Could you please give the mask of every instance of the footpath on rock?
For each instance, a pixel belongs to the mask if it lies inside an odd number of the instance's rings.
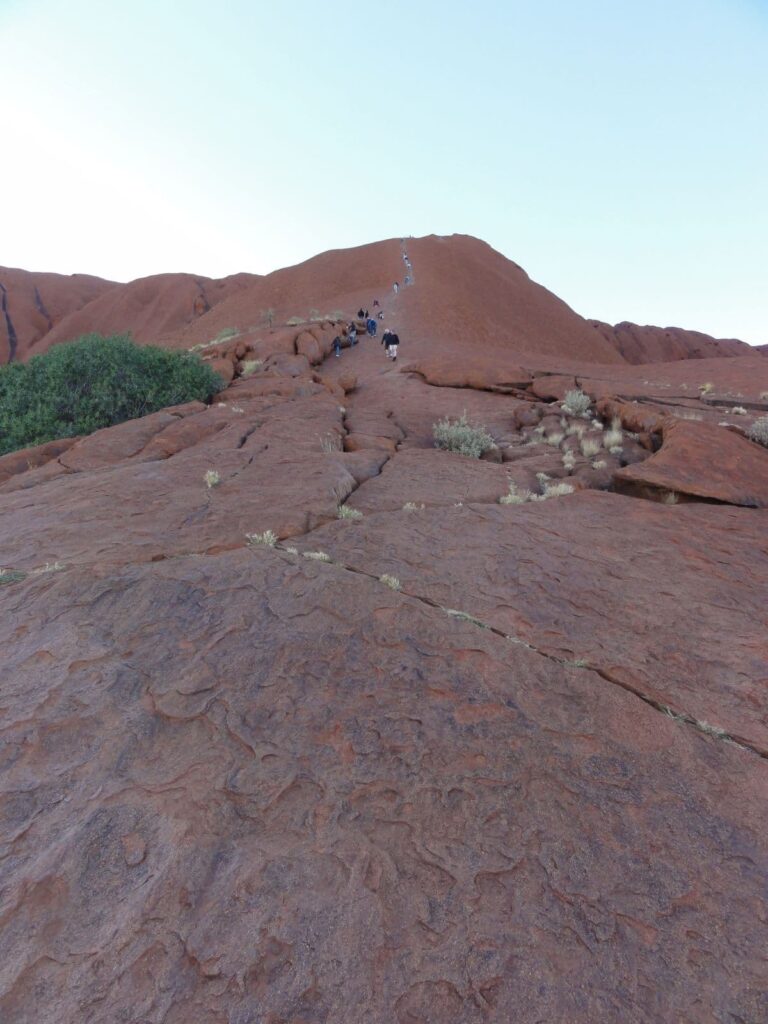
[[[540,1021],[717,1024],[768,1020],[765,800],[768,793],[768,450],[748,438],[750,425],[768,412],[768,362],[761,354],[630,365],[595,330],[514,273],[517,300],[476,324],[447,322],[462,305],[460,261],[448,239],[396,239],[373,256],[364,246],[351,286],[336,253],[325,263],[344,317],[291,317],[278,300],[281,282],[247,284],[165,340],[201,352],[229,381],[211,405],[188,403],[90,435],[0,457],[0,692],[3,710],[0,1019],[18,1024],[130,1021],[175,1024],[257,1020],[277,1024],[499,1024]],[[387,360],[378,336],[332,356],[332,340],[357,309],[376,299],[403,342],[396,365]],[[464,414],[491,434],[494,446],[477,459],[434,448],[433,424]],[[403,278],[403,243],[414,285],[392,291]],[[568,406],[573,391],[585,395],[586,410]]]

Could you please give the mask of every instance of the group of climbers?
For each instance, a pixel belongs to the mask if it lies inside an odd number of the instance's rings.
[[[350,321],[346,328],[334,337],[332,344],[335,356],[340,358],[343,339],[346,338],[351,348],[357,344],[357,325],[356,321]],[[382,334],[381,342],[384,346],[388,358],[396,362],[399,343],[399,335],[388,327]],[[357,313],[358,321],[365,321],[365,326],[368,337],[376,338],[378,325],[376,317],[370,315],[369,311],[361,307]],[[384,313],[378,299],[374,299],[373,308],[379,307],[378,320],[384,320]]]

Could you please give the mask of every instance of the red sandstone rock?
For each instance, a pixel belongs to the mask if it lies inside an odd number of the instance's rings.
[[[41,445],[12,452],[0,457],[0,484],[4,483],[12,477],[42,466],[61,455],[81,439],[76,437],[51,441]]]
[[[0,1019],[41,1024],[110,1021],[435,1024],[755,1021],[768,1019],[764,961],[768,858],[762,816],[766,795],[766,511],[719,504],[664,505],[580,488],[608,485],[618,457],[584,458],[576,435],[555,444],[528,443],[539,420],[550,435],[561,430],[558,392],[532,393],[559,376],[606,400],[599,411],[665,433],[660,455],[621,474],[665,471],[736,499],[765,484],[767,455],[739,436],[708,424],[736,401],[757,406],[768,381],[762,355],[644,367],[583,362],[606,349],[572,312],[479,242],[432,239],[408,241],[419,284],[385,305],[410,361],[431,368],[426,376],[402,371],[367,337],[316,372],[296,349],[303,334],[325,352],[338,326],[306,322],[269,329],[268,307],[297,318],[332,296],[354,311],[403,267],[399,242],[324,256],[235,291],[169,339],[187,349],[235,327],[241,334],[211,348],[232,362],[252,352],[267,365],[223,390],[210,408],[193,402],[89,437],[0,482],[0,702],[2,708]],[[465,412],[498,443],[502,465],[434,450],[433,423]],[[560,480],[580,492],[519,505],[498,505],[510,482],[537,495]],[[508,289],[500,308],[471,319],[498,289]],[[268,529],[284,540],[274,548],[245,540]],[[644,458],[648,452],[628,438],[621,459]],[[358,520],[337,518],[341,503],[365,512]],[[722,443],[727,480],[712,478]],[[702,402],[696,385],[714,383]]]
[[[703,333],[671,327],[667,328],[644,326],[623,322],[613,326],[597,321],[590,321],[598,332],[613,344],[624,359],[633,364],[645,364],[663,362],[678,359],[695,359],[752,355],[753,350],[745,342],[734,339],[716,339]]]
[[[235,375],[235,367],[232,361],[228,358],[215,358],[209,362],[212,369],[221,379],[225,386],[233,380]]]
[[[768,508],[768,450],[741,437],[732,431],[702,423],[668,419],[663,425],[663,443],[659,452],[641,463],[619,471],[615,478],[617,483],[627,487],[645,487],[757,508]]]

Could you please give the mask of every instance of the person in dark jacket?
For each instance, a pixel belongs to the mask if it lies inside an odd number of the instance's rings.
[[[387,354],[395,363],[397,360],[398,348],[400,339],[396,332],[390,332],[387,347]]]
[[[377,322],[373,317],[369,317],[366,324],[367,332],[370,337],[375,337],[377,332]]]
[[[347,333],[350,342],[350,346],[353,347],[357,342],[357,329],[355,324],[352,321],[349,325]]]
[[[337,335],[333,340],[333,349],[337,358],[340,357],[341,347],[341,338]]]
[[[365,316],[365,312],[361,307],[358,311],[357,315],[359,319],[363,319]]]

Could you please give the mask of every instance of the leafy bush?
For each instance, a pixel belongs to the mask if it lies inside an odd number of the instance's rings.
[[[493,437],[481,426],[474,426],[468,423],[466,411],[459,418],[453,421],[448,417],[433,424],[433,435],[436,448],[458,453],[478,459],[486,451],[494,446]]]
[[[582,416],[587,413],[591,405],[591,401],[589,396],[579,389],[573,389],[566,392],[562,408],[566,412],[575,416]]]
[[[747,434],[750,439],[764,446],[768,447],[768,416],[758,418],[753,422],[747,431]]]
[[[103,337],[92,333],[70,343],[58,345],[43,355],[34,357],[27,363],[0,367],[0,454],[62,438],[82,435],[191,400],[206,401],[222,387],[222,380],[194,354],[136,345],[128,336]]]

